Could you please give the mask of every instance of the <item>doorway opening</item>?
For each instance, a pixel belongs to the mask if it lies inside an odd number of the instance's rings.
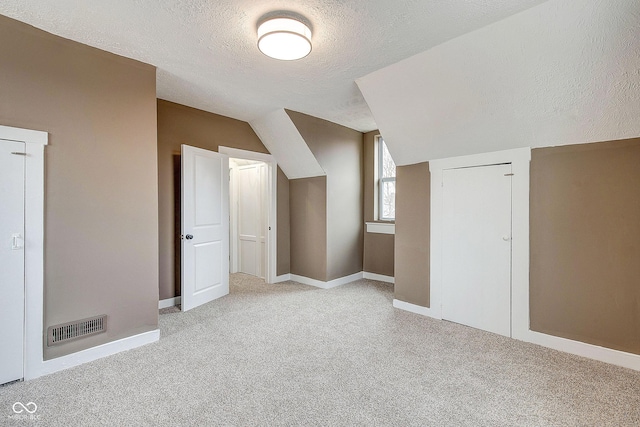
[[[174,156],[175,208],[174,232],[175,236],[176,295],[181,295],[161,302],[160,309],[179,303],[183,310],[192,306],[185,301],[196,295],[203,295],[207,289],[223,286],[228,289],[229,273],[241,272],[261,278],[268,283],[274,283],[276,279],[276,205],[277,165],[271,155],[220,146],[217,152],[183,145],[181,155]],[[215,226],[224,231],[212,242],[204,242],[208,228]],[[206,250],[213,253],[218,261],[211,263]],[[209,302],[203,296],[199,304]],[[185,296],[185,288],[189,290]]]
[[[230,250],[229,269],[230,273],[242,272],[262,278],[268,283],[276,283],[277,213],[277,164],[272,155],[227,147],[219,146],[219,153],[229,156],[230,176]]]

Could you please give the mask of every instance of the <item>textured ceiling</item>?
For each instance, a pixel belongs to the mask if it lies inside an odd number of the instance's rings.
[[[438,159],[525,147],[543,147],[631,138],[640,135],[640,4],[637,0],[583,0],[579,1],[551,0],[536,7],[379,70],[357,81],[374,115],[396,164],[404,165]]]
[[[277,109],[285,108],[315,116],[362,131],[368,131],[378,127],[354,80],[449,40],[544,2],[544,0],[404,0],[302,0],[298,1],[212,0],[3,0],[0,4],[0,14],[28,23],[51,33],[157,66],[157,91],[160,98],[246,121],[255,120]],[[267,58],[257,50],[257,22],[266,14],[283,10],[301,14],[311,23],[313,32],[313,50],[309,56],[299,61],[283,62]]]

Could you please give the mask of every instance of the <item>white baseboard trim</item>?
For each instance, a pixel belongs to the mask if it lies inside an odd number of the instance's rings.
[[[394,277],[379,274],[375,273],[365,272],[363,274],[363,278],[366,279],[374,280],[379,281],[390,283],[395,283],[395,281]]]
[[[143,333],[104,344],[64,356],[42,362],[40,369],[36,372],[32,372],[30,376],[25,375],[25,380],[29,380],[73,367],[124,351],[133,349],[159,340],[161,332],[157,329],[155,330]]]
[[[343,285],[363,278],[363,272],[359,272],[351,275],[336,279],[326,282],[306,277],[293,274],[290,275],[290,280],[300,283],[324,289],[328,289]]]
[[[162,300],[159,301],[159,309],[167,308],[182,304],[181,303],[181,298],[182,297],[179,296],[175,297]]]
[[[529,330],[526,337],[526,341],[546,347],[591,359],[620,366],[638,371],[640,371],[640,355],[625,352],[595,345]]]
[[[393,307],[396,308],[436,319],[441,320],[441,317],[435,313],[434,309],[425,307],[394,299],[393,302]]]
[[[291,279],[291,274],[287,274],[289,273],[275,277],[274,283],[279,283],[292,280]]]
[[[640,355],[634,354],[564,338],[529,330],[523,340],[524,341],[583,357],[635,370],[640,372]],[[424,316],[440,319],[431,309],[394,299],[393,302],[393,307]]]

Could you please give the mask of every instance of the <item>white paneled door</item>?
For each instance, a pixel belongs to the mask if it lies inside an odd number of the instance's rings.
[[[182,258],[182,285],[181,300],[182,310],[186,311],[229,293],[229,161],[226,155],[185,145],[182,145],[182,189],[181,196],[182,216],[181,220]]]
[[[511,164],[443,170],[443,252],[442,267],[443,277],[442,300],[442,317],[447,320],[511,337]]]
[[[0,139],[0,296],[0,384],[23,378],[24,352],[24,308],[25,304],[24,293],[24,210],[25,149],[25,143],[12,142]]]
[[[266,212],[267,208],[266,193],[266,166],[263,162],[249,165],[242,166],[237,169],[238,207],[238,227],[239,271],[266,279],[266,241],[267,217]]]

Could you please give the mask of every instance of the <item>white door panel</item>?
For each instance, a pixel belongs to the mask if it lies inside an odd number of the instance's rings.
[[[24,200],[25,156],[11,153],[25,153],[25,144],[16,142],[0,140],[0,296],[0,364],[0,384],[23,378],[24,352]]]
[[[256,220],[256,216],[259,211],[259,200],[257,196],[259,187],[256,165],[242,166],[238,171],[239,181],[239,193],[238,197],[239,203],[238,209],[239,213],[240,264],[240,272],[257,276],[259,275],[259,268],[257,262],[259,256],[258,251],[258,241],[259,225]]]
[[[268,227],[267,223],[266,206],[266,166],[263,162],[239,167],[236,174],[238,181],[238,205],[239,271],[266,279],[266,231]]]
[[[182,242],[182,310],[186,311],[229,293],[229,169],[227,156],[214,152],[193,147],[182,145],[182,222],[181,226]]]
[[[447,170],[443,171],[443,268],[442,315],[444,319],[511,337],[511,165],[494,165],[489,166]]]
[[[266,164],[260,164],[258,169],[259,171],[259,193],[260,203],[259,226],[259,234],[260,238],[259,249],[259,257],[258,261],[260,270],[259,277],[266,279],[267,275],[267,244],[266,246],[268,227],[268,196],[268,169]]]

